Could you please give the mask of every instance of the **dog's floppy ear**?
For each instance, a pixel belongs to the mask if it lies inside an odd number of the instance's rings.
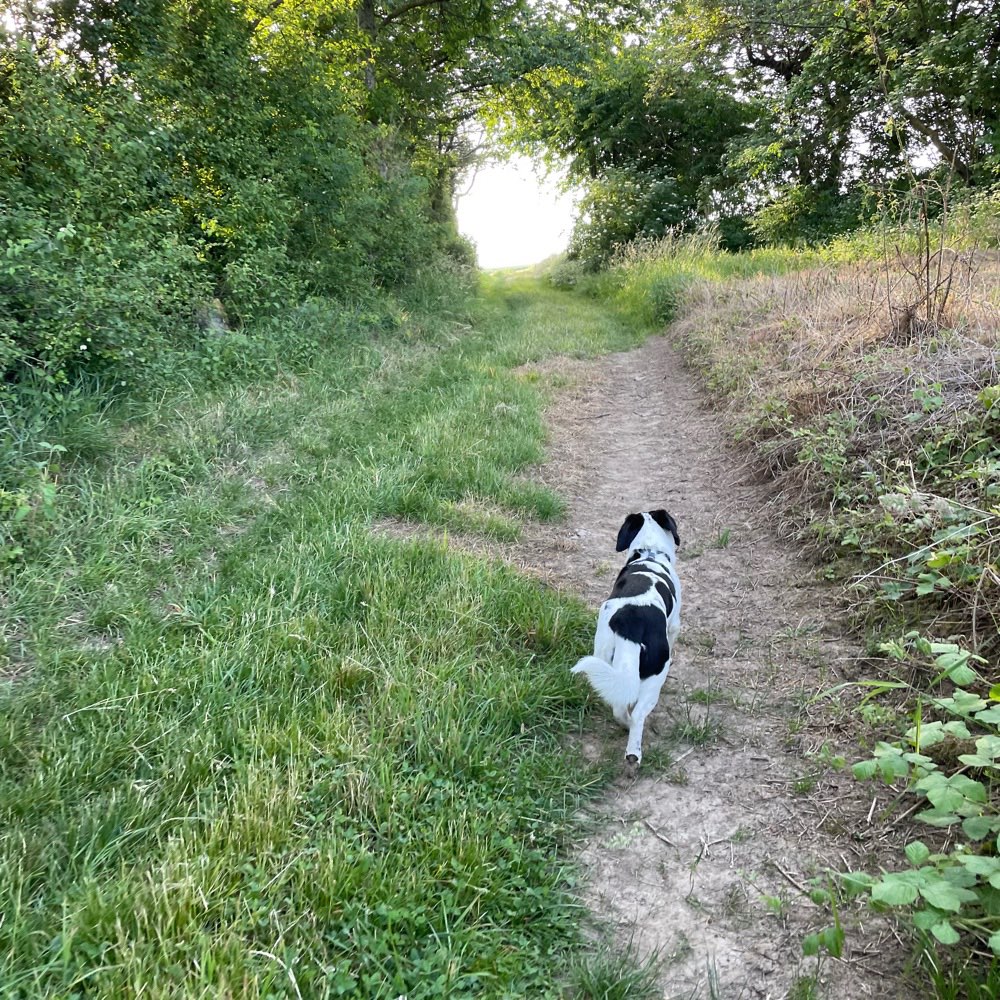
[[[674,537],[675,545],[680,546],[680,542],[677,525],[675,519],[665,510],[660,509],[650,512],[650,515],[657,524],[665,531],[669,532]]]
[[[641,513],[631,513],[626,518],[620,529],[617,539],[616,551],[623,551],[627,549],[642,527],[644,523],[644,519]]]

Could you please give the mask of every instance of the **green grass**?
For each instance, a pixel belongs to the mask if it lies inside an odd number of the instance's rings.
[[[655,953],[641,960],[633,944],[624,949],[602,945],[590,951],[575,964],[571,974],[574,1000],[653,1000],[661,996],[659,981],[664,962],[661,956]]]
[[[644,331],[594,304],[508,277],[488,280],[477,304],[435,302],[436,321],[417,311],[395,331],[356,331],[323,345],[305,367],[207,394],[191,387],[124,414],[93,407],[72,432],[92,453],[48,474],[57,487],[51,504],[34,505],[18,529],[23,554],[3,580],[4,634],[1,649],[0,716],[0,997],[323,997],[562,996],[569,987],[574,950],[581,945],[567,846],[578,804],[602,778],[565,749],[563,734],[579,724],[587,695],[565,670],[575,650],[586,648],[592,624],[590,612],[503,567],[458,554],[433,541],[390,541],[371,529],[385,515],[512,536],[522,516],[558,517],[560,499],[513,476],[543,455],[542,389],[511,370],[555,352],[583,354],[632,346]]]

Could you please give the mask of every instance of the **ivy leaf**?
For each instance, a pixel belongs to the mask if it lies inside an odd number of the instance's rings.
[[[1000,955],[1000,932],[998,932],[989,937],[989,945],[991,949],[995,954]]]
[[[905,853],[910,862],[915,866],[923,864],[930,855],[930,850],[921,841],[915,841],[905,846]]]

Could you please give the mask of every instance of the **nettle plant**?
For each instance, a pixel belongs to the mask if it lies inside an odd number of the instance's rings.
[[[847,895],[866,894],[874,904],[906,911],[915,927],[945,945],[956,945],[965,935],[1000,955],[1000,858],[997,851],[1000,815],[1000,683],[990,687],[977,668],[987,661],[953,643],[933,642],[913,631],[900,640],[883,644],[881,650],[897,661],[933,665],[934,674],[928,691],[917,692],[911,727],[895,742],[878,742],[871,758],[855,764],[852,771],[859,780],[881,778],[887,783],[906,782],[904,793],[923,800],[924,808],[914,814],[917,821],[946,834],[933,837],[933,847],[915,839],[904,848],[909,867],[875,876],[855,871],[839,877]],[[911,686],[900,681],[868,682],[875,692]]]

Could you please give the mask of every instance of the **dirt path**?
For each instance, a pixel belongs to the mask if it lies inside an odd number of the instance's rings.
[[[726,445],[719,417],[704,408],[704,397],[664,338],[654,338],[641,349],[584,362],[560,358],[524,372],[555,384],[557,401],[549,410],[548,461],[530,474],[566,499],[568,529],[556,540],[549,525],[528,525],[516,546],[473,543],[473,548],[498,556],[597,606],[606,595],[622,561],[613,544],[625,513],[662,506],[678,520],[682,544],[679,561],[684,596],[681,637],[670,677],[647,727],[642,768],[636,781],[623,776],[597,805],[593,834],[581,845],[580,860],[587,875],[582,897],[595,916],[594,936],[615,935],[603,944],[661,956],[663,997],[689,1000],[852,1000],[875,996],[890,1000],[915,997],[897,977],[904,951],[888,927],[841,913],[851,926],[843,960],[803,958],[802,937],[830,925],[829,913],[809,900],[810,880],[826,870],[869,866],[878,835],[871,822],[873,792],[827,766],[828,755],[848,752],[809,698],[846,678],[855,654],[837,621],[836,595],[816,582],[816,569],[773,535],[738,453]],[[579,738],[585,756],[622,758],[627,734],[599,711]],[[569,666],[588,648],[567,652]]]
[[[815,570],[775,537],[762,516],[759,491],[748,485],[738,455],[726,446],[718,417],[703,408],[703,397],[665,340],[657,337],[641,349],[590,362],[561,362],[538,369],[570,380],[550,412],[549,461],[536,475],[567,499],[571,532],[554,550],[550,532],[526,538],[517,546],[516,560],[597,606],[606,594],[622,558],[614,553],[614,537],[626,512],[664,506],[679,520],[684,603],[679,651],[646,740],[643,769],[637,781],[622,779],[600,804],[600,829],[583,846],[581,859],[590,876],[584,899],[599,918],[616,930],[618,946],[631,941],[642,955],[657,951],[664,960],[663,996],[693,998],[851,998],[911,995],[886,972],[900,963],[899,945],[886,929],[852,932],[844,961],[802,959],[801,938],[829,921],[801,890],[823,868],[857,866],[868,851],[866,821],[871,793],[831,774],[822,760],[827,734],[810,718],[805,703],[821,687],[834,685],[849,671],[852,651],[838,634],[833,595],[815,582]],[[626,735],[610,721],[583,735],[585,754],[623,753]]]

